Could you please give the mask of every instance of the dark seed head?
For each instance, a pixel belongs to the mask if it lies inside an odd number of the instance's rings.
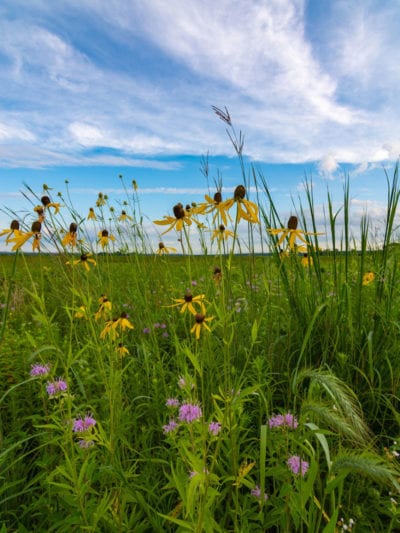
[[[47,196],[43,196],[42,198],[41,196],[41,201],[43,205],[43,206],[47,207],[46,206],[51,203],[51,201],[49,197]]]
[[[219,224],[219,230],[222,234],[224,232],[226,228],[225,227],[222,223],[220,226]]]
[[[185,209],[184,211],[183,206],[180,202],[173,207],[173,211],[175,218],[179,219],[183,219],[185,216]]]
[[[214,195],[213,200],[214,198],[215,203],[218,204],[222,202],[222,195],[220,191],[217,191]]]
[[[288,225],[288,229],[295,230],[297,229],[298,223],[298,219],[296,216],[292,216],[289,218]]]
[[[33,222],[31,227],[31,231],[35,233],[40,233],[41,229],[41,223],[40,221],[36,221],[34,222]]]
[[[17,220],[13,220],[11,223],[10,228],[12,230],[19,230],[20,226],[19,222]]]
[[[215,267],[214,270],[213,274],[214,272],[214,276],[215,275],[221,274],[221,269],[219,267]]]
[[[186,293],[184,297],[185,302],[189,302],[188,303],[192,301],[193,299],[193,297],[191,293]]]
[[[101,234],[103,238],[104,237],[108,237],[109,236],[109,232],[106,230],[102,230]]]
[[[78,228],[76,223],[71,223],[69,227],[70,234],[71,233],[75,233],[77,232],[77,228]]]
[[[234,192],[234,199],[236,200],[240,200],[244,199],[246,194],[246,190],[244,186],[242,185],[238,185],[240,186],[237,186]]]
[[[200,324],[201,323],[205,320],[205,316],[202,314],[198,313],[195,315],[195,319],[196,323]]]
[[[165,246],[163,242],[159,242],[158,246],[160,250],[165,248]]]
[[[88,257],[87,258],[87,254],[81,254],[80,259],[81,262],[83,262],[87,261]]]

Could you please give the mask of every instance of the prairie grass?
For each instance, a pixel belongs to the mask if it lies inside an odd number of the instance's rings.
[[[397,168],[388,183],[386,227],[380,249],[369,247],[369,220],[362,219],[359,248],[355,252],[350,232],[349,185],[346,181],[341,211],[344,231],[338,232],[338,215],[328,193],[326,226],[333,248],[322,251],[318,242],[323,229],[317,227],[311,185],[307,189],[307,206],[299,205],[289,224],[280,218],[265,178],[243,162],[243,134],[235,134],[228,111],[216,110],[227,127],[244,179],[232,198],[186,207],[176,204],[172,216],[159,214],[162,230],[178,231],[184,254],[155,254],[145,230],[135,183],[126,187],[125,217],[103,194],[94,200],[96,221],[75,210],[68,191],[57,200],[62,205],[58,214],[50,197],[42,212],[34,211],[32,221],[42,216],[39,236],[33,232],[29,239],[40,239],[41,251],[25,255],[20,238],[31,231],[30,220],[20,221],[20,234],[1,232],[16,252],[1,256],[0,405],[0,531],[209,532],[280,531],[284,532],[399,531],[399,469],[400,303],[397,247],[393,243],[394,222],[399,196]],[[46,185],[41,194],[27,189],[40,203],[50,193]],[[255,254],[255,241],[260,237],[264,254]],[[203,254],[191,254],[195,241],[200,243]],[[212,247],[204,227],[216,232]],[[251,187],[257,193],[254,202],[246,196]]]

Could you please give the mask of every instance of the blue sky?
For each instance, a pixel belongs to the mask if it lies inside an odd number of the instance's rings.
[[[151,220],[170,213],[174,203],[202,200],[207,184],[200,171],[201,157],[209,153],[211,178],[221,175],[227,193],[241,181],[240,169],[223,124],[213,112],[211,106],[228,107],[236,130],[244,132],[246,163],[254,163],[265,175],[283,219],[292,211],[292,199],[301,196],[303,177],[312,177],[321,224],[327,187],[341,205],[344,173],[350,174],[354,228],[366,209],[378,225],[384,216],[386,193],[385,167],[390,175],[400,152],[400,107],[398,103],[400,33],[400,3],[390,1],[306,0],[168,0],[127,1],[123,0],[57,0],[1,0],[0,11],[0,205],[23,213],[29,206],[21,194],[24,182],[40,194],[43,182],[64,194],[66,178],[75,206],[84,214],[102,190],[117,204],[122,199],[120,173],[128,184],[135,178],[139,186],[139,196],[149,232],[157,238]],[[9,216],[0,211],[0,228],[9,226]]]

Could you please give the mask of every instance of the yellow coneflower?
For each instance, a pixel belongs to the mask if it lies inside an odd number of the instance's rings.
[[[250,201],[245,198],[246,194],[246,188],[242,185],[240,185],[235,188],[233,198],[230,199],[223,202],[221,208],[228,210],[236,203],[237,208],[236,219],[238,223],[242,219],[243,219],[250,223],[259,223],[258,214],[258,207],[255,203]]]
[[[214,230],[213,233],[211,240],[218,239],[219,244],[230,237],[235,237],[235,234],[231,231],[226,229],[224,225],[222,224],[220,225],[219,225],[218,229]]]
[[[2,230],[0,233],[0,237],[7,235],[5,242],[8,244],[12,238],[16,237],[20,237],[22,233],[20,229],[20,225],[18,221],[19,220],[13,220],[10,225],[10,229]]]
[[[52,202],[50,198],[46,195],[41,197],[41,202],[45,209],[52,208],[54,209],[54,214],[58,214],[58,213],[60,209],[60,204],[58,203]]]
[[[376,276],[375,277],[375,273],[371,271],[364,273],[362,281],[362,285],[366,286],[367,285],[368,285],[374,281]]]
[[[97,220],[97,218],[94,210],[92,206],[91,208],[90,206],[88,216],[87,215],[87,220]]]
[[[31,231],[26,233],[21,232],[17,235],[9,239],[9,243],[13,242],[15,243],[12,249],[13,252],[18,249],[26,243],[29,239],[33,237],[32,246],[32,251],[38,250],[40,251],[41,226],[41,223],[38,219],[37,221],[33,222],[31,227]]]
[[[198,305],[202,313],[205,313],[205,307],[203,302],[205,298],[205,294],[194,296],[188,291],[183,298],[175,299],[173,304],[166,307],[175,307],[182,306],[180,310],[181,314],[188,310],[191,314],[196,315],[198,312],[194,305]]]
[[[106,324],[100,335],[101,340],[107,336],[114,340],[119,336],[118,329],[124,331],[127,329],[134,329],[133,324],[129,321],[127,313],[123,312],[119,318],[115,318],[106,322]]]
[[[126,312],[122,312],[120,316],[114,323],[112,327],[115,329],[119,328],[121,331],[125,331],[125,329],[134,329],[134,327],[129,320]]]
[[[106,203],[106,199],[103,193],[99,192],[98,195],[97,201],[96,202],[96,206],[99,207],[104,206]]]
[[[302,249],[296,248],[296,239],[298,239],[302,242],[307,245],[308,243],[304,236],[311,235],[321,235],[321,233],[316,233],[306,232],[302,230],[297,228],[298,224],[298,218],[295,216],[290,216],[288,223],[287,228],[271,228],[267,231],[272,235],[276,236],[282,234],[277,242],[276,246],[280,248],[286,238],[288,239],[288,247],[290,251],[302,251],[303,247]]]
[[[177,251],[175,248],[171,247],[166,247],[163,242],[159,242],[158,249],[156,252],[158,255],[173,253],[177,253]]]
[[[85,253],[81,254],[80,258],[71,262],[67,260],[66,264],[72,264],[73,266],[77,265],[81,265],[87,270],[85,271],[90,271],[90,264],[96,266],[96,262],[93,258],[89,257],[93,254],[89,253]]]
[[[98,233],[98,242],[104,249],[107,245],[108,246],[110,240],[113,241],[115,241],[115,237],[108,232],[108,231],[104,229]]]
[[[123,343],[119,343],[117,347],[116,348],[117,353],[118,353],[121,358],[126,357],[124,356],[129,355],[129,350],[125,347]]]
[[[65,247],[69,245],[73,248],[77,245],[77,229],[78,227],[76,223],[71,223],[69,227],[69,231],[67,232],[62,240],[62,245]]]
[[[213,224],[219,215],[224,225],[228,225],[228,219],[231,220],[231,218],[228,212],[229,206],[225,204],[222,200],[222,195],[220,191],[217,191],[212,199],[209,195],[205,195],[206,203],[201,203],[193,209],[196,214],[206,214],[211,213],[215,211],[212,221]]]
[[[195,323],[190,332],[195,333],[195,334],[197,341],[200,337],[201,331],[202,329],[206,329],[211,332],[211,330],[207,323],[208,322],[214,319],[214,317],[207,317],[203,314],[197,313],[195,316]]]
[[[132,217],[127,214],[125,210],[123,210],[122,209],[121,214],[118,219],[120,221],[124,221],[128,220],[132,221],[133,219]]]
[[[313,262],[313,258],[306,253],[304,253],[301,260],[301,264],[305,267],[312,267],[314,263]]]
[[[181,231],[185,224],[189,226],[191,225],[193,220],[198,226],[203,226],[202,224],[192,217],[191,218],[190,210],[185,209],[181,203],[177,203],[173,208],[174,217],[170,216],[163,216],[164,220],[155,220],[154,223],[158,225],[170,225],[162,234],[164,234],[170,231],[175,228],[176,231]]]
[[[95,314],[95,320],[97,320],[100,318],[106,318],[112,310],[112,302],[108,300],[107,296],[103,295],[99,298],[99,308]]]
[[[132,180],[132,184],[134,191],[137,191],[138,189],[138,185],[136,181],[137,180]]]

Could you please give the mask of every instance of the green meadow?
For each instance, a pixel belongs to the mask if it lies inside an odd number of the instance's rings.
[[[387,216],[380,246],[372,249],[368,216],[362,218],[357,246],[350,231],[349,184],[345,184],[342,206],[335,211],[328,193],[325,228],[316,227],[311,186],[307,190],[307,206],[297,206],[297,215],[282,221],[263,177],[243,166],[243,180],[231,198],[223,198],[217,186],[203,205],[173,206],[173,215],[160,214],[159,231],[176,232],[180,239],[179,255],[162,244],[152,251],[138,211],[136,182],[126,186],[127,201],[122,210],[100,193],[90,214],[76,212],[67,195],[53,198],[48,187],[36,193],[31,219],[20,220],[1,232],[12,254],[0,256],[0,479],[0,532],[333,532],[400,531],[399,492],[400,281],[399,252],[394,242],[396,213],[399,196],[397,169],[388,180]],[[231,139],[242,166],[242,146],[233,131]],[[321,233],[328,233],[331,250],[320,249]],[[254,252],[255,237],[261,238],[264,254]],[[257,201],[248,200],[247,189],[256,187]],[[191,252],[199,241],[203,254]]]

